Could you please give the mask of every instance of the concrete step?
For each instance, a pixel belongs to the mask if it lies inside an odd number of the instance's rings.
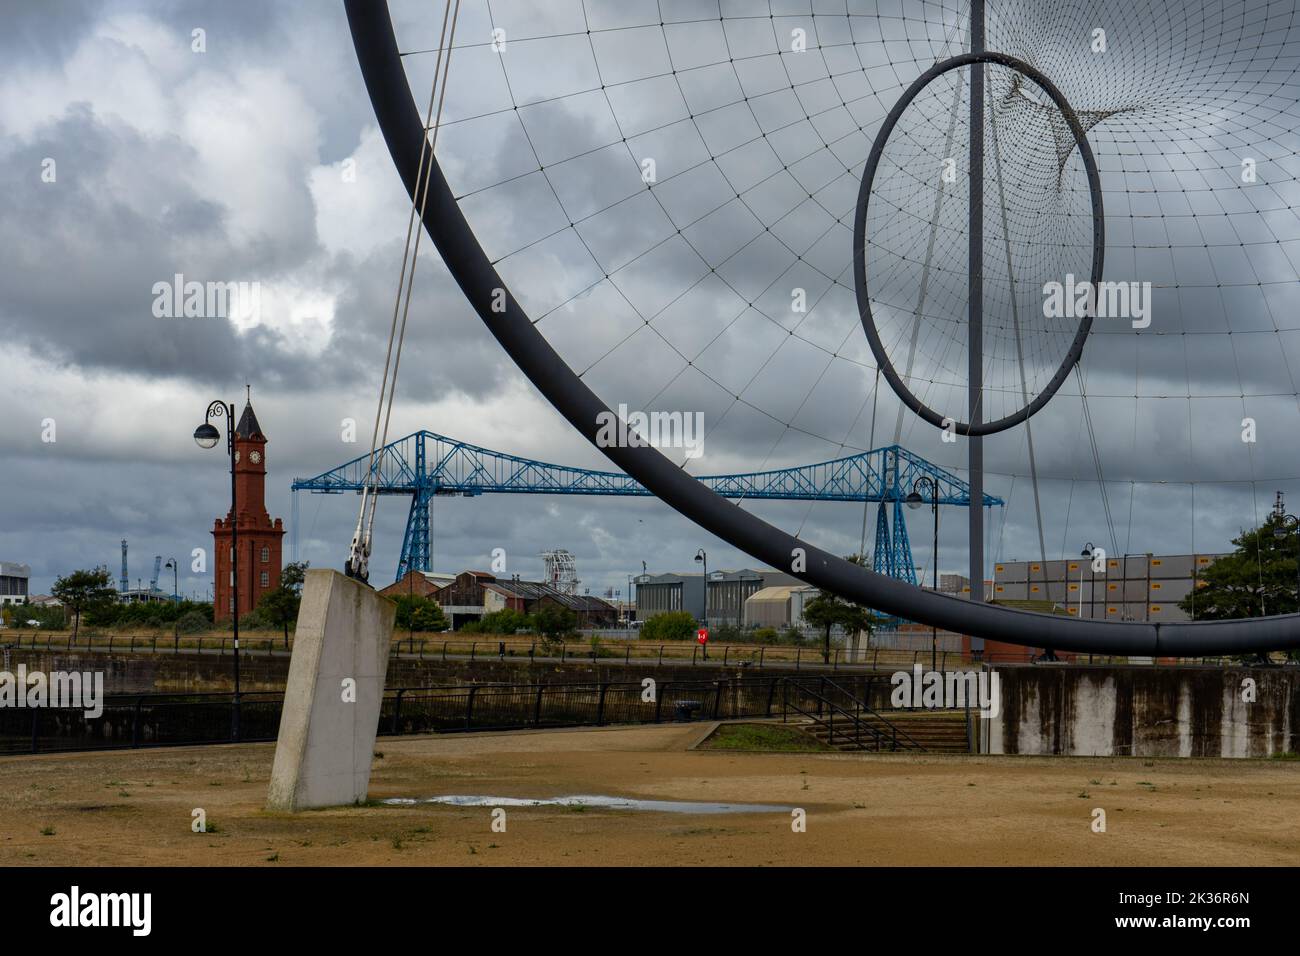
[[[912,749],[917,745],[926,752],[951,753],[969,753],[965,715],[961,712],[917,712],[900,713],[897,720],[893,713],[885,717],[900,731],[899,740],[900,748]],[[820,741],[841,750],[854,751],[861,749],[851,737],[853,733],[852,724],[846,719],[842,726],[839,717],[835,720],[834,741],[830,728],[826,725],[810,719],[802,723],[805,731]],[[865,744],[869,739],[868,749],[874,749],[874,737],[866,728],[877,725],[869,720],[864,724],[862,739]],[[886,727],[878,726],[883,733],[887,733]]]

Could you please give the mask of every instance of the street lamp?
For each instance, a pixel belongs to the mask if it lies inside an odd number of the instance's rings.
[[[1083,591],[1082,587],[1083,581],[1084,566],[1082,562],[1080,565],[1078,611],[1078,618],[1082,620],[1082,603]],[[1092,542],[1088,542],[1080,553],[1081,557],[1092,559],[1094,556],[1094,546]]]
[[[211,422],[212,417],[227,419],[227,449],[230,465],[231,489],[230,529],[231,534],[232,615],[234,678],[234,706],[232,714],[232,731],[234,741],[240,740],[240,709],[241,703],[239,645],[239,589],[236,474],[235,470],[234,431],[234,406],[217,400],[210,403],[205,414],[205,421],[194,431],[194,440],[200,448],[211,449],[217,446],[221,433]]]
[[[705,626],[708,627],[708,587],[707,554],[703,548],[697,550],[694,561],[702,564],[704,587],[704,606],[703,617]]]
[[[938,592],[938,486],[936,481],[928,477],[922,476],[915,481],[912,491],[906,496],[905,501],[909,509],[915,510],[921,507],[925,501],[923,491],[927,489],[931,504],[933,519],[933,540],[932,565],[933,591]],[[932,626],[932,672],[937,670],[937,626]],[[972,589],[977,585],[971,581]],[[982,580],[978,585],[982,589]],[[976,596],[972,590],[972,599]]]
[[[174,575],[173,603],[179,605],[178,579],[178,566],[175,558],[170,558],[164,567],[173,569]],[[175,649],[178,653],[178,644],[179,640],[178,631],[178,621],[179,613],[174,621],[174,637]]]
[[[704,549],[700,548],[695,556],[695,561],[702,564],[703,574],[704,606],[703,614],[704,622],[704,626],[707,631],[708,625],[708,586],[707,555]],[[703,646],[704,659],[707,659],[707,642]]]
[[[1279,516],[1278,522],[1274,529],[1274,535],[1276,540],[1283,540],[1289,532],[1296,533],[1298,546],[1297,561],[1297,592],[1298,610],[1300,610],[1300,519],[1293,515],[1283,514]]]

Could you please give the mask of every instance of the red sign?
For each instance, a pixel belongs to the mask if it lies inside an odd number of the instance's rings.
[[[703,645],[708,643],[708,631],[707,627],[702,627],[697,630],[697,642]]]

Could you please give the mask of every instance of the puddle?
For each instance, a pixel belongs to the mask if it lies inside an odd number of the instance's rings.
[[[539,799],[465,795],[444,795],[424,798],[389,798],[379,802],[388,805],[443,804],[466,807],[497,807],[570,806],[676,813],[713,814],[771,812],[789,813],[792,808],[778,805],[717,803],[712,802],[649,800],[593,795],[578,795]]]

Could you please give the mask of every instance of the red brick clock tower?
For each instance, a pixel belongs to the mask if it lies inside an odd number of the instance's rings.
[[[280,582],[284,528],[281,518],[271,519],[265,507],[266,452],[267,439],[261,429],[249,400],[234,432],[235,476],[237,514],[229,512],[224,520],[219,518],[214,523],[215,554],[214,621],[231,618],[233,609],[231,526],[238,529],[239,613],[241,617],[254,609],[265,593],[276,588]]]

